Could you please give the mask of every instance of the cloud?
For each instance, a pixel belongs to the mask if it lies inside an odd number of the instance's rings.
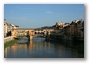
[[[51,11],[46,11],[47,14],[53,14],[53,12]]]

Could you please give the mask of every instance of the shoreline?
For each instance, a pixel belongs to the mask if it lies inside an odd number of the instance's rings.
[[[5,48],[12,45],[18,41],[14,39],[7,42],[4,42],[4,48]]]

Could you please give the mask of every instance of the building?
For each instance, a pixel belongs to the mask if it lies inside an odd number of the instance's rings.
[[[12,24],[8,24],[8,30],[7,28],[8,31],[7,36],[12,36],[13,34],[13,37],[16,33],[16,30],[19,26]]]
[[[4,37],[8,36],[7,35],[7,26],[6,19],[4,19]]]
[[[9,33],[12,29],[12,25],[11,24],[7,24],[8,29],[7,29]]]
[[[12,24],[8,24],[8,32],[12,31],[13,29],[17,29],[19,26]]]
[[[12,24],[6,22],[6,19],[4,19],[4,37],[11,36],[15,34],[16,34],[15,31],[19,26]]]
[[[27,36],[29,34],[27,33],[31,34],[32,33],[28,33],[30,32],[34,30],[35,29],[25,28],[20,28],[16,29],[16,34],[15,32],[16,36]],[[34,35],[34,32],[32,32],[33,34],[31,35]]]
[[[75,20],[71,22],[71,24],[65,27],[64,28],[65,35],[72,36],[79,38],[83,38],[84,36],[84,21],[80,20]]]
[[[57,22],[56,24],[56,28],[57,27],[63,28],[64,23],[60,22]]]
[[[84,21],[83,20],[79,20],[77,23],[76,28],[76,34],[75,35],[79,38],[84,38]]]
[[[69,26],[70,23],[64,23],[63,27]]]

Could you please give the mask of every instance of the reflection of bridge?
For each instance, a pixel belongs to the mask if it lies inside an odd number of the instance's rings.
[[[46,37],[48,35],[50,35],[53,30],[54,32],[54,29],[32,29],[22,28],[18,28],[20,29],[12,30],[12,35],[13,37],[22,36],[28,36],[26,37],[30,38],[30,40],[34,37],[39,37],[37,36]]]

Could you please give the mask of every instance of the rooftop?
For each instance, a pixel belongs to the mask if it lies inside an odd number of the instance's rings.
[[[19,28],[16,30],[34,30],[34,28]]]

